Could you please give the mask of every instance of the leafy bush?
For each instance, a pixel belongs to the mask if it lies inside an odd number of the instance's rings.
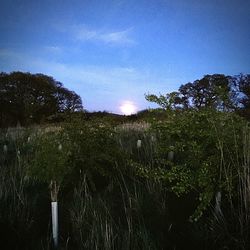
[[[149,178],[156,178],[160,180],[164,180],[170,190],[179,196],[192,192],[196,193],[199,205],[190,220],[197,220],[213,199],[215,194],[219,190],[225,192],[225,195],[230,195],[235,187],[235,178],[237,175],[237,170],[231,165],[229,161],[238,149],[239,145],[242,140],[242,128],[244,121],[236,115],[229,113],[224,113],[208,110],[203,111],[169,112],[169,118],[159,123],[155,123],[153,130],[157,134],[158,142],[158,154],[154,161],[155,168],[151,170],[146,169],[142,166],[138,167],[138,174]],[[169,153],[174,151],[174,159],[169,161]]]
[[[153,123],[125,124],[114,127],[107,122],[74,120],[59,127],[19,130],[13,129],[1,134],[0,141],[0,174],[0,231],[16,239],[10,247],[17,250],[20,243],[26,249],[50,249],[51,239],[47,234],[50,225],[50,219],[48,186],[53,179],[60,188],[59,197],[60,203],[59,214],[60,236],[60,245],[68,249],[182,249],[188,246],[194,249],[219,249],[224,247],[235,249],[246,249],[249,244],[249,140],[249,128],[246,122],[234,114],[204,110],[199,112],[193,111],[165,111],[164,119]],[[216,200],[217,193],[221,194],[221,200]]]

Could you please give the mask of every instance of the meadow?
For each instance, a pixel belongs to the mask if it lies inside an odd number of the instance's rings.
[[[58,249],[92,249],[113,250],[146,249],[151,250],[174,249],[250,249],[250,127],[247,121],[233,113],[208,110],[196,111],[192,110],[182,111],[174,110],[161,113],[152,112],[146,117],[120,121],[112,118],[99,117],[92,119],[73,118],[62,123],[48,125],[0,129],[0,227],[1,249],[54,249],[51,219],[51,201],[57,201],[59,214],[58,220],[59,228]]]

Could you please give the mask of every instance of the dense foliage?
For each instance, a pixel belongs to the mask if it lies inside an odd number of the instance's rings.
[[[249,105],[249,75],[243,75],[232,78],[221,75],[212,75],[180,87],[179,91],[163,96],[148,95],[147,100],[158,102],[164,109],[147,110],[126,118],[102,112],[92,113],[73,113],[63,122],[45,126],[6,128],[0,130],[0,219],[1,249],[52,249],[50,201],[59,201],[60,249],[102,249],[107,250],[154,249],[236,249],[245,250],[250,248],[250,123],[242,117],[248,117]],[[18,72],[9,75],[3,74],[1,79],[13,79],[9,82],[1,85],[13,88],[10,92],[11,100],[22,103],[21,116],[24,124],[28,125],[30,120],[23,115],[32,114],[36,115],[35,110],[29,110],[30,105],[21,94],[27,93],[30,103],[35,97],[36,90],[29,95],[29,89],[33,84],[24,85],[24,91],[18,88],[19,80],[12,80],[25,76],[39,83],[62,87],[46,76],[25,74]],[[45,92],[46,96],[37,99],[37,111],[46,107],[53,108],[43,116],[82,109],[79,100],[75,103],[71,100],[59,102],[54,92]],[[10,112],[4,113],[7,106],[3,106],[1,110],[4,123],[17,121],[13,107],[8,106]],[[4,87],[0,93],[6,98]],[[39,123],[43,118],[36,116]],[[8,99],[0,100],[6,104]]]
[[[82,102],[80,96],[74,92],[67,89],[59,82],[53,79],[52,77],[41,74],[34,74],[19,72],[13,72],[9,74],[5,73],[0,73],[0,127],[16,126],[18,124],[24,126],[32,124],[38,124],[52,116],[56,116],[58,114],[78,111],[82,110]]]
[[[250,75],[245,75],[241,74],[236,76],[226,76],[222,74],[215,74],[213,75],[206,75],[201,79],[181,85],[178,91],[172,92],[165,95],[161,95],[157,96],[153,94],[146,95],[146,98],[148,101],[155,102],[165,109],[185,109],[183,110],[191,109],[200,110],[206,108],[224,111],[236,111],[249,119],[249,112],[250,108],[249,104],[250,96]]]
[[[6,249],[20,249],[20,245],[27,249],[51,249],[50,218],[49,205],[51,180],[56,181],[60,187],[58,195],[59,204],[60,244],[62,249],[184,249],[188,246],[193,249],[220,249],[224,247],[231,249],[246,249],[249,245],[249,184],[250,134],[248,123],[233,113],[223,113],[211,110],[197,111],[187,111],[165,111],[165,119],[150,123],[135,123],[115,125],[106,121],[95,121],[75,120],[56,127],[25,129],[10,129],[1,132],[0,227],[4,232]],[[14,237],[15,241],[10,240]]]

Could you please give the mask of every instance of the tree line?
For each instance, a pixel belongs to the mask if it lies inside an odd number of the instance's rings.
[[[173,92],[162,95],[148,94],[145,96],[148,101],[157,103],[159,105],[163,108],[169,110],[185,110],[192,109],[196,110],[207,109],[213,109],[221,111],[229,111],[236,112],[245,117],[250,119],[250,74],[242,74],[234,76],[227,76],[223,74],[214,74],[212,75],[206,75],[201,79],[181,85],[178,90]]]
[[[55,80],[53,77],[42,74],[35,74],[20,72],[7,73],[3,72],[0,75],[0,128],[19,125],[24,126],[34,124],[38,124],[52,120],[55,121],[66,114],[70,114],[83,111],[83,107],[81,97],[73,91],[65,88],[61,82]],[[250,74],[241,74],[234,76],[227,76],[223,74],[214,74],[212,75],[205,75],[203,78],[181,85],[178,90],[170,93],[157,95],[153,94],[148,94],[145,96],[148,101],[158,103],[163,109],[178,110],[187,110],[192,109],[196,110],[207,109],[207,108],[222,111],[236,112],[250,120]]]
[[[20,72],[7,73],[3,72],[0,75],[0,128],[19,125],[24,126],[32,124],[39,124],[58,114],[66,114],[83,110],[82,101],[78,94],[65,88],[61,82],[55,80],[53,77],[42,74],[35,74]]]

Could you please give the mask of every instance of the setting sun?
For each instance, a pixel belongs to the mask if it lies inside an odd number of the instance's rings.
[[[136,113],[137,108],[133,102],[129,101],[125,101],[125,103],[124,101],[120,107],[120,111],[125,115],[132,115],[130,114]]]

